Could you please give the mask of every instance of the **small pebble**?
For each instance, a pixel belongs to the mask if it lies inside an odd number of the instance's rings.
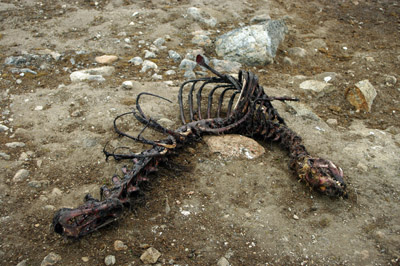
[[[153,43],[155,46],[160,47],[165,43],[165,39],[164,39],[160,37],[161,38],[157,38]]]
[[[181,57],[177,52],[173,50],[169,50],[168,52],[169,58],[173,59],[176,63],[177,62],[181,59]]]
[[[81,258],[83,262],[88,262],[89,261],[89,257],[83,257]]]
[[[124,81],[122,84],[122,88],[129,90],[133,88],[133,82],[131,81]]]
[[[131,59],[127,62],[132,63],[137,66],[137,65],[141,65],[143,62],[142,58],[140,57],[135,57]]]
[[[36,106],[34,110],[36,111],[40,111],[43,110],[43,106]]]
[[[7,126],[0,124],[0,132],[3,132],[8,130],[9,128]]]
[[[116,259],[115,256],[111,255],[107,255],[109,256],[106,256],[105,260],[104,260],[106,265],[114,265],[116,263]]]
[[[160,256],[161,256],[161,253],[159,251],[152,247],[150,247],[141,255],[140,259],[143,263],[148,264],[155,264]]]
[[[142,65],[142,68],[140,72],[142,72],[142,73],[146,72],[150,69],[157,69],[158,67],[154,62],[147,60],[145,60]]]
[[[118,57],[114,55],[102,55],[104,56],[99,56],[95,58],[95,60],[97,63],[104,64],[110,64],[118,60]]]
[[[145,56],[144,57],[145,59],[154,58],[156,57],[156,54],[155,53],[151,51],[145,50]]]
[[[299,218],[295,213],[293,216],[293,219],[298,220],[299,220]]]
[[[114,243],[114,249],[117,251],[127,250],[128,249],[128,245],[127,247],[121,240],[116,240]]]
[[[334,126],[336,126],[338,123],[339,122],[335,119],[327,119],[326,123],[327,121],[327,124]]]
[[[21,84],[22,82],[22,80],[21,79],[17,79],[16,82],[17,84]]]
[[[10,155],[7,154],[3,152],[0,152],[0,158],[2,158],[6,160],[9,160],[11,158]]]
[[[173,70],[169,70],[164,73],[169,76],[170,75],[175,75],[176,73],[177,72]]]
[[[61,260],[61,256],[53,252],[51,252],[45,257],[41,264],[41,266],[50,266],[57,265]]]
[[[156,74],[153,74],[151,78],[155,80],[162,80],[162,75],[159,75],[155,73]]]
[[[23,181],[27,179],[29,175],[29,171],[25,169],[20,169],[20,171],[19,169],[15,175],[14,174],[13,181],[15,182],[19,182]]]

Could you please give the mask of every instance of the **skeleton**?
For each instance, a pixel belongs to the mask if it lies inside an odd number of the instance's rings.
[[[106,158],[112,157],[117,160],[130,160],[133,164],[131,169],[124,167],[121,171],[125,174],[121,180],[118,176],[111,177],[114,187],[110,188],[103,186],[100,191],[101,196],[100,200],[95,199],[88,194],[85,198],[85,203],[76,209],[63,208],[56,213],[52,223],[55,232],[68,237],[78,238],[90,233],[120,218],[124,210],[124,206],[132,205],[131,198],[141,190],[141,184],[148,180],[148,175],[156,170],[158,164],[178,149],[183,147],[194,141],[198,141],[203,134],[226,134],[235,133],[258,139],[274,141],[278,143],[289,152],[290,162],[289,166],[300,179],[317,191],[323,194],[334,197],[347,197],[346,186],[343,179],[343,171],[332,162],[328,160],[311,156],[303,145],[301,137],[288,128],[284,120],[273,106],[271,102],[275,100],[282,101],[297,101],[298,99],[286,97],[269,97],[259,84],[257,76],[250,72],[240,71],[237,78],[219,73],[206,64],[202,56],[198,55],[196,59],[198,64],[212,72],[215,76],[186,81],[181,85],[178,96],[181,118],[183,125],[176,130],[166,128],[144,114],[140,106],[140,99],[144,94],[170,101],[162,97],[148,93],[142,93],[137,96],[136,107],[130,112],[117,116],[114,121],[114,129],[120,135],[153,147],[139,153],[121,153],[109,152],[104,148]],[[126,115],[132,115],[145,126],[136,138],[118,129],[117,121]],[[148,127],[167,135],[165,139],[154,141],[142,137],[142,133]],[[214,86],[207,96],[207,108],[202,107],[202,103],[205,99],[202,94],[205,87],[210,85]],[[187,95],[188,110],[185,112],[183,97],[187,88],[189,88]],[[213,98],[220,90],[217,108],[213,108]],[[196,93],[196,106],[194,102],[194,93]],[[222,107],[227,100],[227,108]],[[228,90],[231,96],[226,98]]]

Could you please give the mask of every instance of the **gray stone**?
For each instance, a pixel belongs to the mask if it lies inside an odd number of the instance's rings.
[[[300,47],[292,47],[294,48],[289,48],[288,50],[288,54],[292,56],[298,57],[302,57],[301,58],[306,56],[307,54],[306,50]]]
[[[28,68],[13,68],[9,70],[14,74],[25,73],[30,73],[34,75],[38,75],[36,74],[38,73]]]
[[[109,255],[105,257],[105,261],[104,259],[106,265],[113,265],[116,263],[116,259],[115,256],[111,255]]]
[[[29,175],[29,171],[25,169],[20,169],[20,171],[19,169],[15,175],[14,174],[13,181],[15,182],[19,182],[23,181],[27,179]]]
[[[230,265],[228,260],[224,257],[222,257],[218,260],[217,265],[218,266],[228,266]]]
[[[34,181],[30,181],[28,184],[29,187],[36,188],[41,188],[43,185],[47,185],[48,183],[48,181],[44,181],[44,180],[39,181],[33,180]]]
[[[173,59],[174,61],[175,62],[179,62],[177,61],[181,60],[181,56],[175,51],[173,50],[169,50],[168,52],[169,58]]]
[[[201,12],[198,8],[194,7],[190,7],[187,11],[188,15],[194,20],[202,23],[205,24],[210,27],[215,27],[217,23],[217,20],[204,12]]]
[[[155,46],[160,47],[165,43],[165,39],[160,37],[156,39],[153,43]]]
[[[234,61],[224,60],[213,59],[212,58],[211,63],[216,70],[220,72],[227,73],[238,73],[240,69],[243,66],[239,63]]]
[[[243,157],[249,159],[254,159],[259,157],[265,153],[265,149],[253,139],[239,135],[233,134],[228,135],[216,136],[205,136],[204,140],[212,153],[219,153],[225,157]]]
[[[287,65],[293,65],[293,60],[290,58],[285,56],[283,59],[283,63]]]
[[[142,68],[140,72],[144,73],[151,69],[157,69],[158,67],[154,62],[147,60],[145,60],[142,65]]]
[[[150,77],[154,80],[162,80],[162,75],[160,75],[156,73],[155,73]]]
[[[261,14],[263,15],[258,15],[253,17],[253,18],[250,19],[250,23],[253,24],[257,24],[264,23],[271,19],[271,17],[267,14]]]
[[[41,266],[50,266],[57,265],[61,260],[61,256],[53,252],[51,252],[45,257],[41,264]]]
[[[0,132],[3,132],[8,130],[9,128],[7,126],[0,124]]]
[[[225,59],[235,61],[252,66],[257,65],[263,65],[271,63],[276,54],[277,49],[279,45],[284,39],[285,35],[288,31],[288,30],[285,24],[282,20],[269,20],[266,24],[254,25],[236,29],[225,34],[217,38],[216,43],[216,53]]]
[[[357,111],[363,110],[369,112],[371,112],[371,108],[374,100],[377,95],[377,93],[375,89],[371,83],[367,80],[363,80],[355,84],[355,86],[348,88],[345,93],[346,99],[355,107]]]
[[[3,152],[0,152],[0,157],[6,160],[9,160],[11,158],[10,155],[7,154]]]
[[[17,264],[16,266],[27,266],[27,259],[26,259],[22,261]]]
[[[198,64],[194,61],[187,59],[183,59],[180,64],[179,67],[179,69],[189,71],[193,71],[193,70],[197,65]]]
[[[133,82],[131,81],[124,81],[122,84],[122,88],[127,89],[125,90],[129,90],[133,88]]]
[[[58,188],[53,188],[52,193],[51,191],[51,196],[54,197],[58,197],[62,196],[62,191]]]
[[[42,208],[45,210],[53,211],[56,210],[56,207],[52,205],[46,205]]]
[[[397,80],[395,76],[389,75],[385,75],[385,84],[390,86],[394,86],[397,82]]]
[[[312,111],[305,105],[298,102],[289,101],[285,102],[288,113],[289,112],[298,116],[300,116],[304,118],[309,119],[316,121],[320,121],[320,118]]]
[[[6,143],[5,145],[10,148],[14,148],[25,147],[25,143],[21,142],[13,142],[9,143]]]
[[[332,92],[334,90],[334,86],[330,83],[314,80],[306,80],[300,84],[300,88],[305,91],[307,92],[311,92],[314,95],[321,97],[328,93]]]
[[[141,65],[143,63],[143,59],[140,57],[135,57],[131,59],[127,62],[132,63],[137,66],[137,65]]]
[[[184,77],[184,78],[189,79],[194,79],[196,78],[196,74],[191,70],[187,70],[186,72],[185,70]]]
[[[145,54],[144,58],[146,59],[151,58],[155,58],[156,56],[157,55],[153,52],[146,50],[145,49]]]
[[[332,126],[336,126],[338,123],[337,119],[328,119],[327,118],[326,123]]]
[[[102,76],[110,76],[115,70],[115,68],[111,66],[103,66],[103,67],[88,69],[81,70],[71,73],[70,78],[72,82],[93,81],[102,82],[106,79]]]
[[[204,35],[197,35],[193,37],[191,41],[194,44],[201,46],[208,46],[212,45],[212,41],[211,40],[208,36]]]
[[[175,75],[176,73],[176,71],[174,70],[169,70],[164,73],[169,76],[170,75]]]
[[[156,263],[158,259],[161,255],[161,254],[159,251],[152,247],[150,247],[141,255],[140,259],[143,263],[148,264],[152,264]]]

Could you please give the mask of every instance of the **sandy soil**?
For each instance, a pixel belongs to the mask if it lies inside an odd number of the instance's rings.
[[[57,265],[103,265],[106,255],[115,255],[117,265],[142,265],[139,257],[149,245],[162,252],[159,262],[163,265],[215,265],[222,256],[234,265],[398,265],[400,257],[400,83],[395,81],[400,78],[400,5],[396,0],[374,1],[310,1],[252,0],[244,1],[170,0],[135,1],[127,0],[101,1],[6,1],[0,1],[0,93],[1,123],[10,129],[0,133],[0,151],[11,156],[0,158],[0,260],[2,265],[14,265],[26,259],[26,265],[39,265],[51,251],[63,257]],[[343,168],[349,188],[349,200],[331,199],[310,190],[289,171],[287,153],[272,143],[259,143],[267,149],[265,155],[254,160],[226,158],[210,153],[204,141],[194,144],[172,159],[153,176],[144,196],[139,198],[135,207],[118,222],[78,241],[65,240],[51,231],[52,218],[57,208],[78,206],[87,192],[97,196],[101,185],[110,183],[110,177],[124,165],[112,160],[105,162],[102,150],[105,143],[111,140],[112,145],[128,145],[140,152],[142,146],[117,138],[112,127],[114,116],[130,110],[138,93],[148,91],[174,100],[171,105],[154,98],[143,98],[144,110],[156,119],[166,118],[172,121],[172,127],[180,126],[176,98],[179,84],[184,80],[177,63],[167,57],[170,48],[184,56],[188,50],[199,48],[191,42],[194,31],[207,30],[212,38],[242,25],[248,25],[253,16],[266,14],[274,19],[285,18],[289,31],[277,54],[276,61],[272,65],[245,68],[257,73],[268,94],[276,96],[289,95],[298,97],[318,117],[298,115],[284,104],[275,104],[289,126],[302,136],[310,152],[333,161]],[[116,54],[120,59],[114,63],[115,72],[103,82],[72,83],[69,76],[72,71],[96,66],[95,55]],[[370,113],[358,112],[346,101],[344,94],[347,87],[367,78],[378,92]],[[154,60],[164,80],[155,82],[150,78],[154,72],[140,73],[140,67],[127,62],[134,56],[144,56],[144,51],[154,40],[168,34],[170,38]],[[299,83],[306,79],[322,79],[327,71],[333,77],[334,91],[318,99],[299,90]],[[3,64],[8,57],[28,54],[40,55],[25,66],[38,73],[13,73],[14,66]],[[218,25],[213,28],[185,17],[187,7],[195,6],[217,19]],[[21,169],[29,170],[28,180],[13,182],[14,175]],[[125,128],[137,133],[141,129],[136,121],[125,120]],[[303,58],[288,53],[294,47],[303,47],[307,52]],[[129,248],[124,251],[115,251],[113,245],[115,240],[122,240]],[[120,86],[126,80],[133,80],[133,89],[127,90]],[[208,57],[216,57],[212,46],[203,48]],[[5,143],[23,142],[25,147],[9,148]],[[166,76],[163,72],[172,69],[176,70],[176,75]],[[60,53],[61,57],[55,61],[50,52]],[[336,119],[337,123],[326,123],[328,119]],[[172,80],[172,85],[165,84],[165,80]]]

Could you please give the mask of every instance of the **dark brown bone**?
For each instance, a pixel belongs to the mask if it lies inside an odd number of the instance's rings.
[[[269,97],[259,84],[257,76],[250,72],[240,71],[238,79],[231,76],[221,74],[206,64],[203,57],[198,54],[197,63],[214,73],[216,77],[201,78],[184,82],[181,86],[178,95],[181,119],[184,125],[176,130],[167,129],[145,115],[140,107],[139,99],[143,95],[149,95],[168,100],[159,96],[146,93],[138,94],[136,102],[136,110],[120,115],[114,119],[114,129],[120,135],[153,147],[140,153],[119,154],[115,152],[104,151],[106,158],[111,157],[117,160],[129,160],[133,163],[131,169],[123,168],[124,176],[121,180],[114,176],[112,180],[115,186],[110,189],[104,186],[101,189],[101,202],[87,195],[86,203],[75,209],[62,209],[57,212],[53,220],[53,227],[56,233],[69,237],[78,238],[94,231],[118,219],[124,210],[123,205],[131,205],[131,198],[138,193],[143,182],[148,180],[148,173],[153,172],[161,161],[176,150],[199,138],[205,134],[224,134],[233,133],[240,134],[263,140],[269,140],[277,142],[288,151],[291,160],[290,167],[300,179],[316,190],[329,196],[347,197],[346,188],[343,178],[343,172],[330,161],[320,158],[313,158],[302,144],[301,137],[287,127],[284,120],[272,105],[272,100],[287,101],[297,101],[297,99],[286,97]],[[142,132],[136,137],[124,133],[117,126],[117,120],[126,115],[132,115],[144,125]],[[148,127],[168,135],[166,139],[155,141],[146,139],[140,135]],[[214,86],[207,96],[208,101],[206,111],[201,105],[203,88],[210,85]],[[222,89],[216,110],[212,108],[212,100],[216,91]],[[186,87],[190,87],[187,95],[188,113],[185,113],[183,95]],[[226,91],[232,91],[228,105],[225,110],[223,103]],[[196,90],[196,109],[194,105],[193,95]],[[225,111],[225,117],[219,117]],[[189,114],[189,121],[185,120]]]

